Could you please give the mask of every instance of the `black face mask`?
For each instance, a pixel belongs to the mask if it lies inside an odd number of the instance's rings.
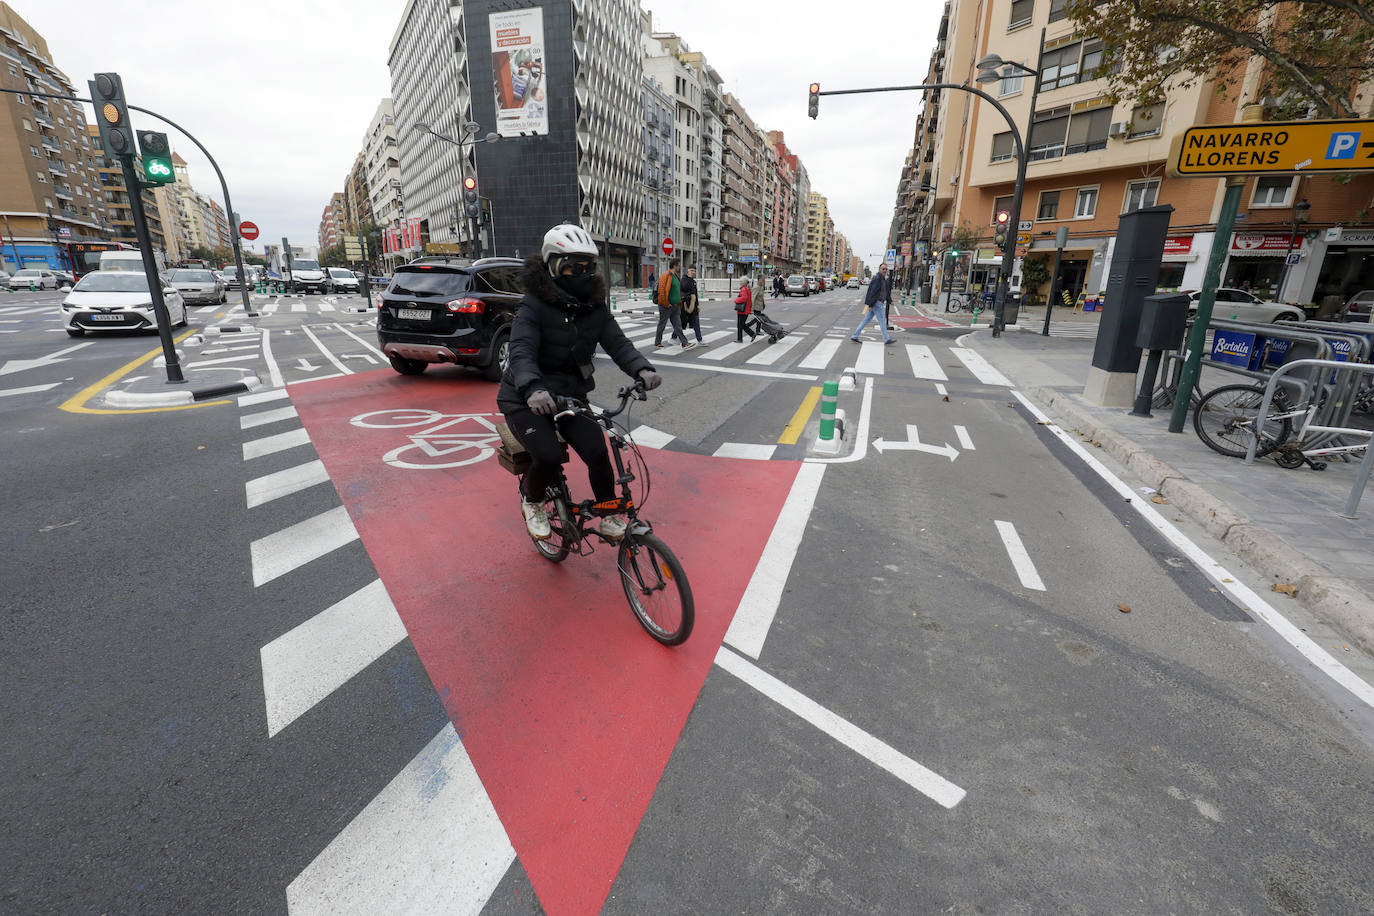
[[[598,279],[596,275],[586,276],[565,276],[561,275],[554,278],[554,282],[561,290],[581,303],[590,302],[596,290]]]

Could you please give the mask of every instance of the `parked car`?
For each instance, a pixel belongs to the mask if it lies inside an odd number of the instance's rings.
[[[1302,321],[1306,317],[1301,307],[1263,300],[1242,289],[1221,287],[1217,289],[1213,313],[1214,318],[1263,323],[1283,321]],[[1189,312],[1196,312],[1201,292],[1184,290],[1190,299]]]
[[[11,290],[27,289],[32,286],[38,289],[59,289],[59,278],[55,271],[44,268],[23,268],[9,278],[9,286]]]
[[[63,327],[71,337],[82,337],[87,331],[156,329],[157,323],[145,274],[132,271],[102,271],[89,273],[78,282],[62,303],[60,310]],[[179,292],[164,278],[163,298],[174,326],[184,326],[189,322],[185,302]]]
[[[819,277],[809,275],[805,277],[809,293],[816,293],[820,292]]]
[[[225,287],[212,271],[208,270],[182,268],[170,271],[167,276],[172,285],[179,291],[186,303],[213,304],[226,302]]]
[[[846,289],[859,289],[861,285],[859,278],[855,275],[854,277],[850,277],[846,284]]]
[[[799,295],[804,297],[810,295],[810,289],[805,277],[801,275],[791,275],[786,278],[784,289],[784,294],[787,296]]]
[[[360,288],[359,280],[353,271],[343,268],[327,268],[327,291],[331,293],[357,293]]]
[[[430,363],[447,363],[478,368],[492,381],[498,381],[508,362],[510,328],[523,295],[519,281],[524,262],[510,258],[467,259],[436,257],[424,258],[398,268],[382,296],[376,323],[379,345],[398,374],[420,375]]]
[[[1350,297],[1343,308],[1339,317],[1341,321],[1350,322],[1371,322],[1371,311],[1374,307],[1374,290],[1363,290]]]

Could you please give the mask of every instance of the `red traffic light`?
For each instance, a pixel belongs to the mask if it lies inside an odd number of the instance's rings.
[[[997,226],[1003,226],[1008,225],[1010,216],[1009,211],[1005,210],[999,210],[996,214],[995,219]]]
[[[463,179],[463,183],[464,189],[469,191],[477,189],[477,181],[474,177],[468,176]]]

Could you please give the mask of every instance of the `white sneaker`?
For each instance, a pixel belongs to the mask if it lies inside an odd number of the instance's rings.
[[[522,496],[521,505],[529,535],[534,539],[541,540],[550,538],[552,533],[548,518],[542,504],[531,503]]]
[[[623,518],[616,516],[606,516],[601,519],[599,527],[599,533],[608,540],[617,541],[621,539],[627,530],[627,525]]]
[[[681,347],[684,351],[689,350],[694,348],[697,344],[689,341]]]

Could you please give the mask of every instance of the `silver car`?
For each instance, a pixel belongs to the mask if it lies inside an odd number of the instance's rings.
[[[1219,287],[1216,291],[1213,313],[1213,318],[1262,323],[1270,323],[1282,321],[1302,321],[1306,317],[1304,311],[1296,306],[1263,300],[1249,292],[1238,288]],[[1196,312],[1202,292],[1185,290],[1190,299],[1189,311]]]
[[[30,287],[41,290],[59,288],[59,277],[51,270],[44,268],[24,268],[16,272],[9,280],[9,286],[11,290],[29,289]]]
[[[226,302],[225,287],[210,270],[184,268],[169,272],[168,278],[172,284],[181,294],[187,304],[203,303],[213,304]]]

